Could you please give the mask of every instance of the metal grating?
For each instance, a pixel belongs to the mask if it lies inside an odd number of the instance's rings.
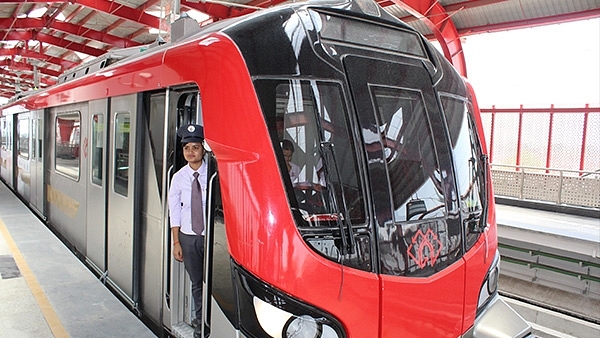
[[[559,176],[544,174],[523,173],[523,178],[522,199],[546,201],[556,203],[560,203],[560,191],[561,187],[560,185],[561,181]]]
[[[533,201],[540,201],[589,208],[600,208],[600,175],[580,176],[566,176],[563,171],[558,171],[547,173],[542,169],[526,169],[533,172],[525,172],[523,168],[521,171],[499,170],[492,170],[492,178],[495,195]]]
[[[600,208],[600,179],[573,177],[564,177],[562,185],[561,201],[565,204],[583,206],[595,208]]]
[[[492,178],[494,189],[494,195],[518,198],[521,199],[521,193],[522,173],[514,171],[492,170]]]

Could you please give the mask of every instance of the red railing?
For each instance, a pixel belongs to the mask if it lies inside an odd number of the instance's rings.
[[[596,171],[600,169],[600,107],[591,107],[587,104],[582,108],[559,108],[552,105],[548,108],[524,108],[522,104],[519,108],[491,108],[481,109],[486,140],[489,151],[490,162],[494,164],[507,165],[547,168],[557,168],[584,171]]]

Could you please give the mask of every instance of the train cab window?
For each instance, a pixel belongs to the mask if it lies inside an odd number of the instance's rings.
[[[103,185],[103,162],[104,140],[104,115],[100,114],[96,114],[92,116],[92,134],[90,146],[91,154],[91,167],[92,183],[101,186]]]
[[[445,212],[440,173],[428,124],[423,102],[420,95],[414,91],[391,88],[371,86],[371,94],[376,107],[379,137],[375,136],[365,135],[365,140],[372,139],[382,144],[392,195],[394,222],[403,222],[444,217]],[[362,133],[369,133],[365,129]]]
[[[447,122],[453,150],[454,163],[460,200],[460,207],[465,229],[467,250],[473,245],[479,236],[480,229],[484,228],[487,222],[486,215],[486,192],[485,185],[486,173],[486,158],[482,156],[482,150],[474,120],[473,113],[468,101],[446,96],[440,96]]]
[[[119,194],[126,197],[128,196],[129,169],[129,157],[130,143],[129,139],[130,133],[130,113],[117,113],[115,116],[115,120],[114,159],[114,191]]]
[[[447,219],[445,188],[448,172],[441,171],[434,144],[434,138],[423,98],[420,91],[384,86],[368,85],[370,96],[374,106],[375,125],[363,129],[363,136],[367,152],[380,155],[367,155],[374,161],[379,158],[384,165],[388,188],[391,193],[391,209],[386,216],[381,209],[378,214],[384,221],[379,226],[378,235],[381,273],[392,275],[422,277],[431,275],[449,265],[458,259],[462,243],[460,234],[452,230]],[[375,200],[385,197],[374,195]]]
[[[80,164],[80,112],[57,114],[55,121],[55,170],[60,173],[75,180],[79,180]]]
[[[366,215],[362,184],[358,170],[356,152],[350,130],[348,117],[342,94],[341,86],[337,83],[309,80],[258,80],[256,86],[279,163],[282,177],[297,226],[306,242],[315,250],[331,260],[338,261],[344,256],[345,264],[364,270],[371,270],[370,249],[367,236],[359,236],[360,229],[366,228]]]
[[[29,154],[30,148],[30,136],[29,117],[23,118],[18,118],[17,130],[18,154],[21,158],[25,159],[29,159],[30,153]]]

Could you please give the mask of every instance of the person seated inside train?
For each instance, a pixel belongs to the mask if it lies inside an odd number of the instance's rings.
[[[295,186],[299,183],[299,179],[301,168],[296,163],[291,162],[293,154],[295,149],[293,144],[290,140],[284,139],[282,142],[282,150],[284,158],[291,181],[293,186]]]
[[[323,159],[321,158],[320,157],[316,165],[316,172],[318,179],[318,185],[320,189],[326,188],[325,169],[323,163]]]

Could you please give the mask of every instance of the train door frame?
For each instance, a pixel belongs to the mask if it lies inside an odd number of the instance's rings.
[[[164,289],[164,277],[165,237],[164,226],[166,198],[165,185],[165,172],[166,154],[168,150],[166,146],[168,131],[168,124],[166,111],[167,107],[167,95],[165,89],[156,91],[142,93],[142,103],[138,117],[140,121],[137,135],[141,143],[138,149],[138,165],[141,169],[139,177],[140,184],[137,193],[139,200],[139,248],[140,308],[144,316],[143,320],[155,331],[163,329],[163,315],[165,311],[163,299]]]
[[[13,115],[15,137],[13,159],[13,186],[20,196],[29,203],[31,199],[31,123],[30,112],[21,112]],[[27,132],[26,147],[26,154],[22,154],[23,144],[21,135],[23,132]],[[26,127],[22,128],[22,123],[26,123]]]
[[[12,151],[13,153],[12,144],[12,125],[11,121],[12,117],[11,115],[0,116],[0,136],[6,144],[0,144],[0,178],[8,184],[12,183]]]
[[[233,324],[238,321],[235,300],[234,282],[231,270],[231,264],[226,233],[226,228],[223,210],[217,160],[213,153],[208,150],[208,179],[205,242],[203,304],[202,323],[202,337],[233,337],[239,335]]]
[[[31,149],[32,149],[30,162],[32,167],[31,172],[32,177],[30,206],[40,217],[45,218],[45,198],[46,194],[45,185],[45,177],[46,167],[45,155],[44,114],[44,110],[31,111]]]
[[[87,187],[86,198],[87,202],[86,221],[87,230],[86,259],[88,264],[104,279],[106,275],[107,258],[106,253],[107,223],[106,207],[107,197],[107,149],[110,132],[108,116],[109,99],[103,99],[89,102],[89,130],[84,141],[84,150],[88,163],[89,171],[85,178]]]
[[[108,165],[107,172],[107,209],[106,268],[108,276],[107,282],[112,286],[133,309],[137,310],[139,296],[139,200],[137,193],[141,168],[137,165],[138,155],[136,151],[141,146],[137,135],[141,94],[137,93],[118,97],[111,98],[108,120],[110,124],[110,133],[106,156]],[[127,145],[127,154],[123,148]],[[124,152],[117,152],[118,148]]]
[[[163,325],[173,331],[187,331],[193,317],[192,310],[191,284],[183,263],[177,262],[173,257],[171,249],[171,232],[168,217],[168,203],[165,196],[164,200],[165,218],[165,281]],[[201,95],[197,86],[193,85],[187,85],[170,89],[167,93],[167,115],[165,125],[168,140],[166,146],[169,150],[165,153],[168,159],[165,163],[167,184],[164,194],[168,192],[172,176],[186,164],[183,153],[176,131],[182,124],[195,123],[202,125],[201,102]]]
[[[87,164],[82,156],[81,141],[81,136],[87,133],[87,121],[88,107],[86,103],[78,103],[69,105],[55,107],[48,109],[45,122],[46,150],[46,164],[45,180],[47,193],[46,198],[46,214],[50,223],[61,233],[72,248],[85,255],[87,236],[86,218],[85,211],[86,186]]]

